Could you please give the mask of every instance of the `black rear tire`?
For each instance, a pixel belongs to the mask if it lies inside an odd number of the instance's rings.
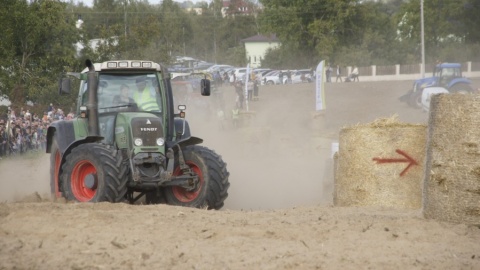
[[[62,197],[61,190],[61,185],[59,179],[60,171],[61,153],[58,146],[58,142],[56,138],[56,135],[53,135],[52,139],[52,143],[50,151],[50,189],[52,198],[55,199]]]
[[[202,146],[195,145],[185,147],[183,150],[185,161],[190,167],[199,177],[200,182],[196,190],[188,191],[181,187],[169,187],[165,188],[165,196],[167,204],[181,206],[201,208],[214,209],[218,210],[223,207],[225,199],[228,197],[227,191],[230,185],[228,180],[229,174],[226,168],[226,164],[219,155],[212,150]],[[174,175],[181,175],[181,171],[179,167],[178,159],[176,157]]]
[[[69,200],[83,202],[100,202],[104,201],[111,202],[121,202],[125,200],[125,195],[127,191],[127,184],[128,180],[127,173],[127,166],[122,165],[122,156],[120,152],[112,148],[112,146],[96,143],[86,143],[75,148],[66,156],[65,161],[62,167],[62,172],[61,180],[63,187],[64,196]],[[94,186],[89,187],[85,180],[89,176],[95,176]]]
[[[449,89],[449,92],[454,93],[460,93],[465,94],[472,93],[474,92],[471,86],[467,84],[463,83],[457,83]]]

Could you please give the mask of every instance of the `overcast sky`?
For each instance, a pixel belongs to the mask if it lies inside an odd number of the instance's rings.
[[[93,0],[73,0],[77,3],[83,2],[86,5],[91,7],[93,4]],[[210,0],[189,0],[193,2],[193,3],[202,2],[206,2],[210,3],[212,1]],[[161,0],[147,0],[152,4],[157,4],[163,1]],[[179,2],[183,2],[188,0],[174,0],[172,1]]]

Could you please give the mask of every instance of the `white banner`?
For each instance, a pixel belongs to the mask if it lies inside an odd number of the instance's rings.
[[[325,102],[324,85],[324,67],[325,61],[323,60],[317,65],[315,76],[316,74],[316,110],[318,111],[327,109],[326,108]]]
[[[248,64],[247,63],[245,79],[244,84],[245,82],[245,87],[244,98],[246,106],[246,110],[249,111],[248,98],[248,85],[250,74],[250,65]]]

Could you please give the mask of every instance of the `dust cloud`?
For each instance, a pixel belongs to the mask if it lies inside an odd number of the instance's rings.
[[[49,176],[49,155],[42,153],[29,153],[24,156],[20,156],[4,158],[0,161],[0,202],[32,201],[36,201],[40,198],[46,199],[50,197]]]
[[[314,84],[297,85],[266,86],[260,87],[260,97],[258,101],[250,101],[248,109],[241,113],[241,122],[237,128],[232,126],[231,115],[235,99],[233,87],[229,86],[222,88],[223,98],[225,102],[224,110],[226,117],[224,125],[218,125],[218,119],[201,119],[197,117],[190,120],[192,133],[204,139],[204,145],[216,151],[227,163],[227,168],[230,173],[230,183],[229,196],[225,202],[225,209],[238,209],[257,210],[286,208],[302,205],[330,204],[333,179],[333,167],[325,167],[331,156],[331,143],[335,141],[334,134],[319,131],[324,120],[321,116],[314,120],[315,113]],[[189,114],[187,107],[187,119]],[[215,111],[219,108],[214,106]]]

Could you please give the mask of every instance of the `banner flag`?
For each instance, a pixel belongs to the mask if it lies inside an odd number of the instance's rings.
[[[325,100],[324,85],[324,69],[325,61],[323,60],[317,65],[315,76],[316,74],[316,110],[318,111],[325,110],[326,108]]]
[[[244,98],[246,106],[246,111],[249,111],[248,98],[248,85],[250,74],[250,66],[251,65],[247,64],[245,76],[245,82],[244,80],[245,86]]]

